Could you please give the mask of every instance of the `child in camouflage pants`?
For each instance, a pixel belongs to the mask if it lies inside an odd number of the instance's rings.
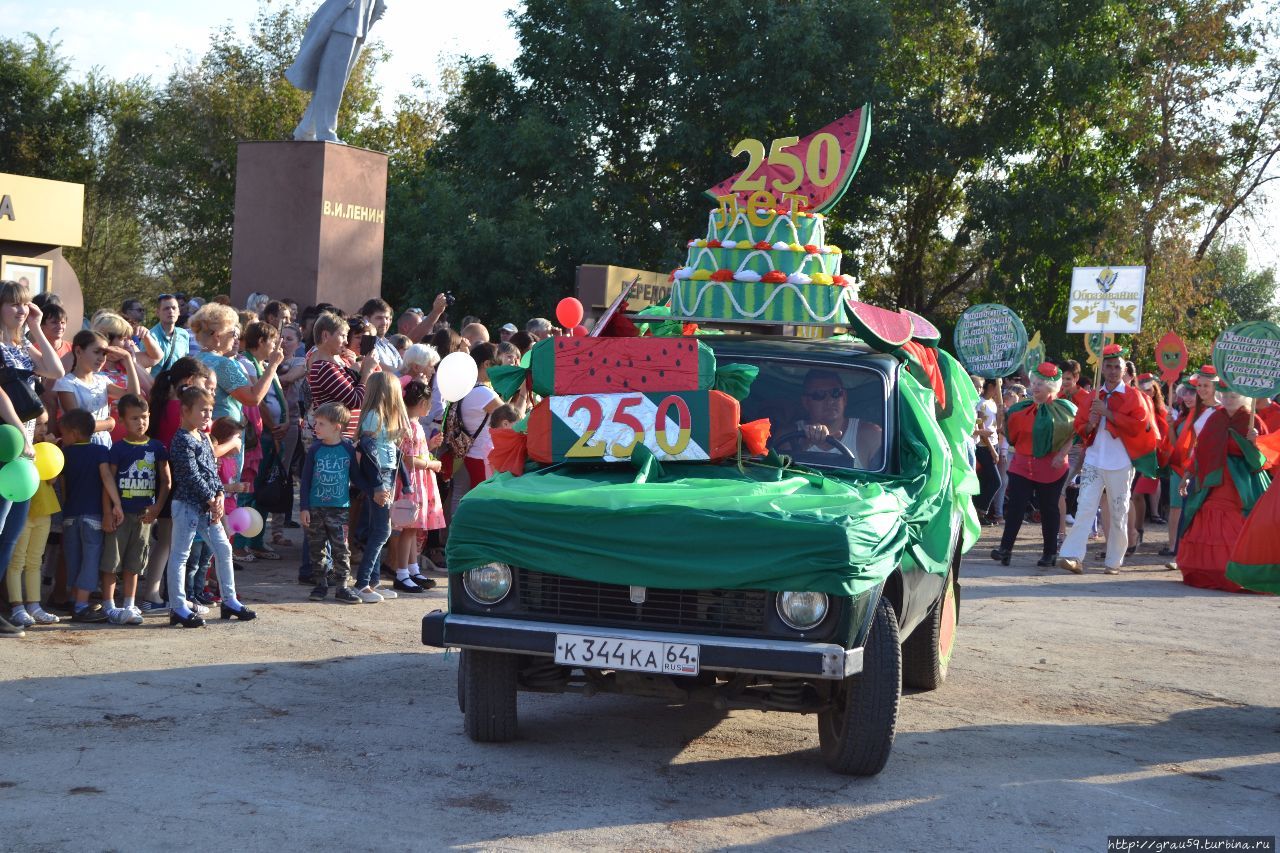
[[[329,542],[336,586],[335,601],[348,604],[360,604],[361,600],[350,587],[350,553],[347,537],[352,477],[357,471],[355,446],[342,436],[350,417],[350,411],[339,403],[330,402],[319,407],[313,414],[314,432],[317,440],[310,448],[302,467],[300,520],[309,539],[310,553],[315,555],[313,580],[315,585],[310,595],[311,600],[324,601],[328,593],[327,569],[322,558],[325,542]]]

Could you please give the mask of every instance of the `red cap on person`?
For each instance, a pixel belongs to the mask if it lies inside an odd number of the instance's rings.
[[[1035,369],[1035,373],[1041,378],[1052,381],[1060,380],[1062,377],[1061,369],[1055,363],[1045,361],[1038,365]]]

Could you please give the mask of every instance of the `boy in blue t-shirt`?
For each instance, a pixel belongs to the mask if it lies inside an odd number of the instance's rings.
[[[63,545],[68,579],[74,591],[73,622],[101,622],[110,619],[116,624],[141,624],[141,616],[133,622],[132,615],[111,617],[114,606],[114,574],[102,575],[102,606],[89,604],[89,597],[98,586],[103,540],[103,521],[105,512],[117,525],[124,515],[109,466],[107,447],[90,441],[95,425],[94,415],[83,409],[73,409],[64,414],[59,423],[64,445],[64,466],[61,475],[63,496]]]
[[[103,577],[122,575],[122,610],[141,621],[142,612],[135,604],[138,577],[147,564],[151,529],[171,489],[166,450],[162,443],[146,434],[149,423],[149,407],[146,400],[134,394],[126,394],[117,402],[118,415],[128,430],[123,440],[114,443],[108,453],[111,478],[118,492],[123,518],[117,525],[112,518],[104,521],[106,534],[100,569]],[[109,619],[115,623],[114,611],[108,612]]]
[[[301,505],[300,520],[308,535],[312,555],[323,555],[325,541],[329,543],[337,587],[335,598],[339,603],[358,604],[362,602],[350,587],[350,557],[347,534],[352,477],[357,475],[355,446],[342,435],[350,419],[350,411],[339,403],[329,402],[316,409],[313,418],[316,441],[309,449],[302,468],[300,490]],[[314,564],[312,600],[323,601],[328,595],[327,570],[322,557],[318,557]]]

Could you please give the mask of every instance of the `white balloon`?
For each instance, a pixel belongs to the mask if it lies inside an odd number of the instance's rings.
[[[456,352],[445,357],[438,365],[436,376],[437,386],[444,400],[451,403],[460,401],[474,388],[478,378],[478,368],[470,353]]]

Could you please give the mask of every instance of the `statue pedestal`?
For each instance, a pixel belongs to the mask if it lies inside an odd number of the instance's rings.
[[[279,142],[240,142],[238,149],[231,284],[232,305],[241,309],[251,292],[265,292],[273,298],[293,298],[302,307],[327,301],[345,310],[356,310],[369,298],[380,295],[384,238],[388,159],[386,154],[333,143],[283,141]]]

